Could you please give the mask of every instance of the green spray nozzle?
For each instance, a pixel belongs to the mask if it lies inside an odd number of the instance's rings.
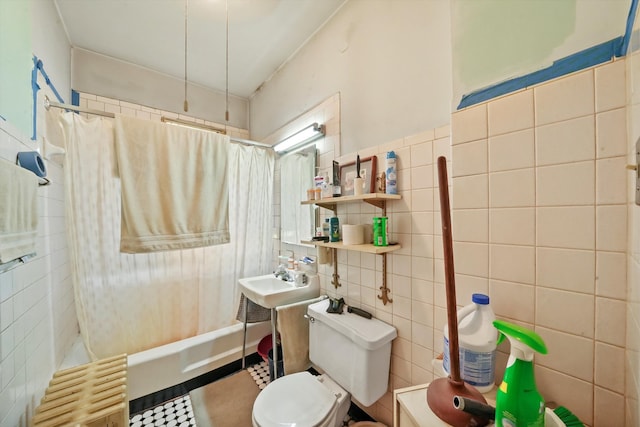
[[[545,343],[539,335],[533,331],[523,327],[501,320],[495,320],[493,323],[494,326],[500,333],[498,344],[507,336],[510,340],[512,348],[512,354],[516,357],[523,360],[532,360],[533,356],[532,350],[542,354],[547,354],[547,349]],[[514,354],[516,352],[522,353],[520,355]]]

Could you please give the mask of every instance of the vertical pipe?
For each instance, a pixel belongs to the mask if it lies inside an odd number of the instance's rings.
[[[276,319],[277,313],[275,308],[272,308],[271,311],[272,336],[273,354],[273,362],[274,380],[278,378],[278,360],[277,339],[277,329],[276,324],[277,326]]]
[[[245,295],[244,300],[244,326],[243,337],[242,358],[242,368],[244,371],[245,367],[245,361],[246,347],[247,329],[248,307],[249,301],[247,297]]]

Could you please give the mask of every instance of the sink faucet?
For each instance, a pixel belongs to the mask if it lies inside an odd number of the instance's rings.
[[[280,264],[276,269],[274,272],[275,277],[282,280],[287,281],[293,281],[293,277],[291,275],[287,270],[286,266],[284,264]]]
[[[287,282],[291,282],[294,280],[291,274],[287,271],[284,272],[275,274],[276,278],[278,278],[282,280]]]

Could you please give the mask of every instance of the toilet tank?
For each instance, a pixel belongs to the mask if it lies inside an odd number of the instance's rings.
[[[388,386],[391,346],[391,342],[397,335],[396,328],[375,318],[369,319],[347,312],[346,307],[342,314],[325,312],[329,305],[329,299],[309,305],[307,312],[310,317],[309,340],[309,358],[315,365],[323,370],[332,379],[349,392],[361,404],[369,406],[383,396]]]

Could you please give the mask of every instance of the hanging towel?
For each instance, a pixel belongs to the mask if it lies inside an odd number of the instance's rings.
[[[62,166],[64,157],[62,156],[65,152],[65,136],[62,124],[62,116],[65,114],[63,110],[56,108],[51,108],[44,113],[45,123],[45,127],[43,139],[43,150],[42,154],[47,160],[51,161],[55,159],[56,163]]]
[[[37,197],[38,179],[35,173],[0,158],[0,263],[6,263],[26,255],[35,253],[35,246],[37,233],[38,217]]]
[[[162,251],[215,245],[229,242],[227,155],[229,144],[229,136],[119,115],[116,115],[115,130],[115,142],[118,172],[121,179],[122,202],[121,251],[129,253]]]
[[[265,321],[269,321],[271,318],[271,310],[258,304],[247,298],[241,293],[240,303],[237,312],[236,318],[238,321],[245,322],[245,301],[249,302],[248,303],[246,323],[252,323]]]
[[[283,355],[284,371],[287,375],[298,372],[304,371],[309,368],[310,364],[309,355],[309,320],[304,317],[307,311],[308,304],[309,305],[327,298],[326,295],[316,298],[282,306],[276,307],[277,315],[277,323],[281,338]]]

